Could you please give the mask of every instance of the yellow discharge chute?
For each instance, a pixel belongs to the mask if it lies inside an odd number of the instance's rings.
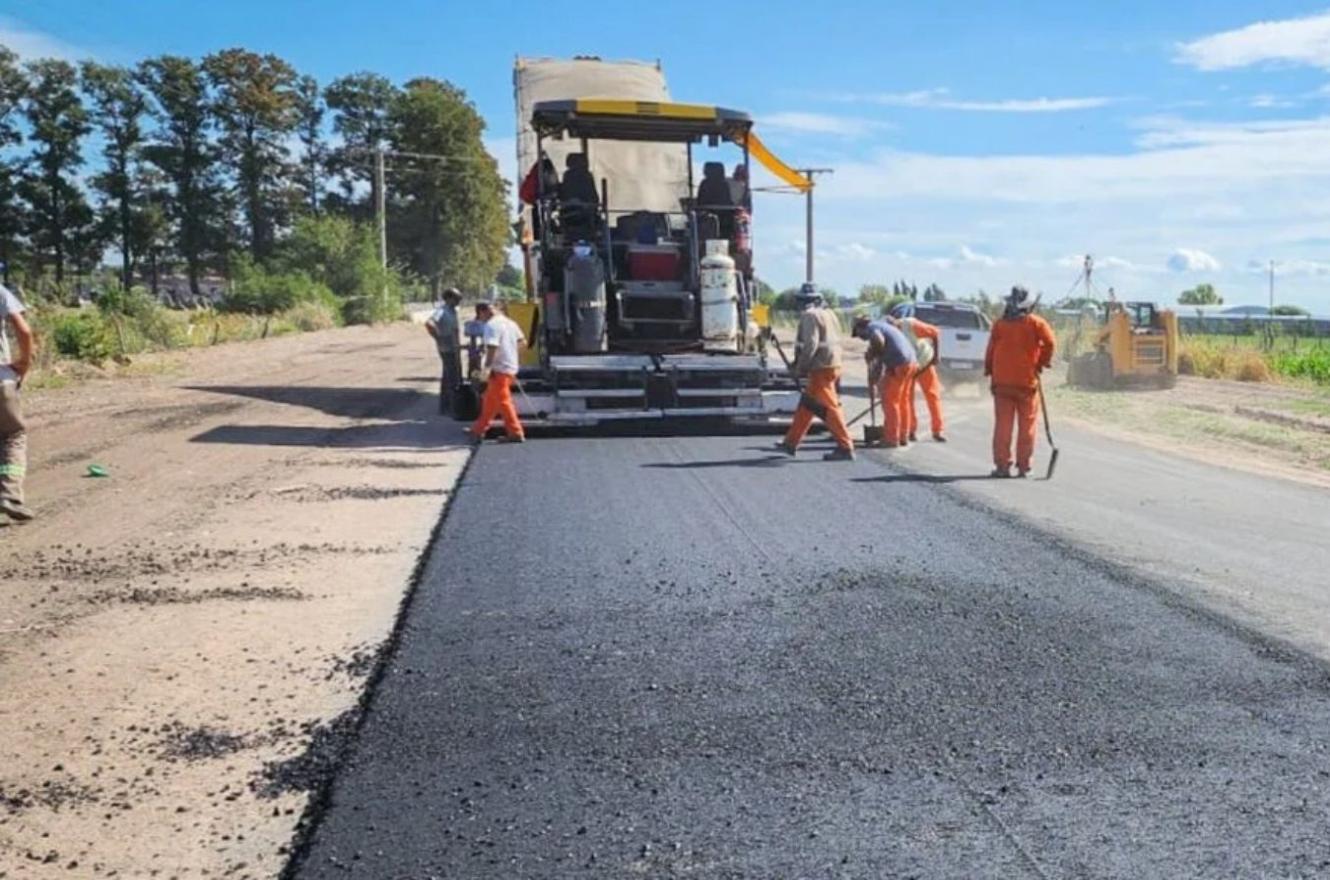
[[[785,183],[802,193],[806,192],[811,189],[813,185],[811,180],[786,164],[763,143],[754,132],[748,131],[743,137],[747,147],[750,157],[757,160],[761,165]]]

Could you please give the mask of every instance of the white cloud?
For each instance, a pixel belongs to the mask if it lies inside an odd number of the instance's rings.
[[[1258,22],[1244,27],[1214,34],[1178,45],[1176,61],[1206,71],[1233,69],[1268,62],[1281,62],[1330,69],[1330,12],[1299,18]]]
[[[1179,248],[1167,259],[1167,267],[1174,272],[1211,272],[1218,271],[1221,267],[1220,262],[1210,254],[1197,249]]]
[[[876,251],[860,242],[855,241],[836,246],[833,250],[833,254],[839,258],[855,262],[870,262],[876,255]]]
[[[1161,270],[1155,266],[1136,262],[1119,256],[1107,255],[1109,256],[1093,256],[1093,271],[1098,272],[1121,272],[1147,274],[1157,273]],[[1055,264],[1059,267],[1078,271],[1083,269],[1085,254],[1071,254],[1057,260]]]
[[[939,269],[952,269],[962,267],[972,267],[993,268],[1004,265],[1008,261],[975,251],[967,245],[962,244],[958,250],[956,256],[933,258],[925,261],[926,265]]]
[[[1248,101],[1249,106],[1256,109],[1267,109],[1290,108],[1296,106],[1298,102],[1288,98],[1281,97],[1266,93],[1252,96]]]
[[[32,29],[12,17],[0,15],[0,45],[6,46],[13,51],[24,61],[42,58],[57,58],[69,61],[76,61],[91,57],[93,53],[86,51],[44,32]]]
[[[886,123],[870,119],[793,111],[786,111],[763,115],[758,122],[764,128],[803,134],[824,134],[845,137],[858,137],[873,131],[891,127]]]
[[[851,103],[869,103],[884,106],[925,108],[957,111],[1007,113],[1040,113],[1061,112],[1099,108],[1114,103],[1117,99],[1105,97],[1048,98],[1042,97],[1028,99],[964,100],[951,97],[948,89],[938,88],[902,93],[846,94],[836,96],[836,100]]]

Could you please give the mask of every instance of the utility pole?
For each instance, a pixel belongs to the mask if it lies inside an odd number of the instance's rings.
[[[806,194],[806,282],[810,283],[814,282],[814,215],[813,192],[815,185],[814,175],[834,173],[834,169],[826,168],[797,169],[810,181]]]
[[[374,152],[374,178],[375,200],[375,213],[378,230],[379,248],[379,254],[382,268],[386,270],[388,265],[387,252],[386,217],[385,155],[383,148],[378,146]]]

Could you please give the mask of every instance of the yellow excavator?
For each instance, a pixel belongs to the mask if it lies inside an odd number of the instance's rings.
[[[1078,355],[1071,362],[1067,381],[1074,386],[1104,389],[1134,385],[1174,386],[1178,373],[1179,335],[1177,316],[1172,310],[1160,309],[1152,302],[1111,302],[1104,305],[1103,318],[1090,352]]]

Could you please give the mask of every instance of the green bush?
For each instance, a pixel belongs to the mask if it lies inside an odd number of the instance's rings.
[[[340,324],[340,313],[337,308],[321,301],[299,303],[281,315],[282,319],[290,324],[293,330],[301,332],[309,332],[334,328]]]
[[[100,314],[93,311],[69,311],[56,314],[48,332],[55,348],[62,356],[97,363],[111,356],[112,349],[108,335],[108,327]]]
[[[327,286],[301,270],[271,271],[246,259],[238,259],[234,270],[230,289],[223,298],[220,307],[222,311],[270,315],[290,309],[301,303],[321,302],[335,308],[337,302],[336,297]]]

